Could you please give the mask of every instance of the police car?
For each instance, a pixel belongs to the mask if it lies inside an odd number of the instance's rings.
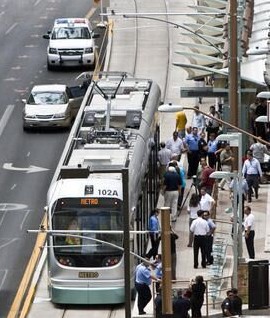
[[[94,39],[100,35],[94,33],[91,27],[89,20],[84,18],[57,18],[54,23],[53,30],[46,33],[42,38],[49,39],[49,44],[47,48],[47,67],[49,71],[58,66],[75,66],[82,65],[91,67],[95,67],[95,53],[96,49]]]

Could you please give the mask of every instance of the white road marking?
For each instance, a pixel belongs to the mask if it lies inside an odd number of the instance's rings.
[[[0,203],[0,211],[5,211],[20,210],[27,209],[28,207],[28,206],[24,204],[8,203]]]
[[[4,219],[6,214],[7,214],[7,210],[6,212],[5,210],[0,219],[0,227],[2,224]]]
[[[17,186],[17,184],[13,184],[13,187],[12,185],[11,190],[14,190]]]
[[[27,220],[27,217],[31,211],[32,210],[27,210],[25,214],[21,223],[20,228],[22,231],[26,218]]]
[[[12,77],[11,78],[7,78],[3,80],[5,81],[9,81],[9,82],[13,81],[17,81],[19,79]]]
[[[5,35],[9,34],[18,24],[19,23],[14,23],[5,33]]]
[[[40,172],[49,170],[50,169],[35,166],[33,165],[29,165],[31,166],[23,168],[21,167],[13,167],[13,164],[11,163],[4,163],[2,167],[7,170],[18,171],[29,173]]]
[[[14,105],[8,105],[6,110],[5,110],[4,114],[1,119],[0,122],[0,136],[1,136],[10,117],[15,107]]]
[[[8,270],[0,270],[5,272],[4,273],[2,280],[1,279],[0,290],[1,290],[4,284],[6,277],[8,273]]]
[[[1,249],[13,243],[19,239],[17,238],[15,238],[13,239],[8,242],[4,244],[0,245],[0,249]]]
[[[37,0],[34,4],[34,6],[37,6],[41,1],[42,0]]]

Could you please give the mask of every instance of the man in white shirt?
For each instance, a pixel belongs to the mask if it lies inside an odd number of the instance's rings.
[[[200,107],[196,106],[193,108],[195,109],[193,114],[192,121],[192,125],[191,123],[192,128],[195,127],[199,128],[198,129],[199,134],[203,132],[204,132],[205,128],[205,118],[203,114],[198,111]]]
[[[171,159],[172,155],[172,154],[171,150],[165,147],[165,143],[161,141],[160,146],[161,148],[158,153],[159,171],[160,183],[163,184],[164,175],[166,171],[167,166]]]
[[[197,212],[198,218],[193,221],[190,227],[190,230],[194,235],[193,251],[194,255],[194,268],[198,268],[198,260],[199,248],[201,251],[201,264],[203,268],[206,268],[206,253],[207,235],[210,230],[209,226],[206,220],[202,218],[204,211],[200,210]]]
[[[244,221],[245,235],[245,240],[247,249],[249,256],[250,259],[254,259],[255,257],[254,241],[255,233],[255,226],[254,222],[255,218],[253,214],[252,215],[250,206],[246,206],[244,210],[246,217]]]
[[[258,200],[259,177],[260,179],[262,177],[262,173],[261,166],[258,160],[253,157],[253,155],[252,151],[248,151],[247,154],[247,158],[244,163],[242,171],[243,176],[245,177],[249,188],[248,193],[248,202],[252,202],[251,201],[252,188],[254,188],[255,196],[256,200],[257,198]]]
[[[183,142],[178,136],[178,132],[176,131],[173,132],[173,137],[169,139],[166,143],[166,148],[170,149],[172,154],[176,154],[178,156],[177,160],[179,161],[181,157],[182,152],[185,152],[185,147]]]
[[[213,199],[211,195],[210,195],[206,192],[206,188],[204,187],[203,186],[200,190],[201,199],[200,200],[200,205],[202,210],[205,211],[209,211],[211,216],[211,212],[212,213],[215,203],[215,200]]]

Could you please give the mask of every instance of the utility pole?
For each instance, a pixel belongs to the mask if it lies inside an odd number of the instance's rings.
[[[171,276],[171,241],[170,218],[170,207],[161,207],[161,227],[162,231],[161,232],[162,254],[162,317],[167,318],[172,317],[173,312],[172,309],[172,297],[171,293],[172,289]]]

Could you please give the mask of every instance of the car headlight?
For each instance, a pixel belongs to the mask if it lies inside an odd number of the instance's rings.
[[[35,117],[35,115],[33,115],[25,114],[24,117],[26,119],[34,119]]]
[[[85,48],[85,52],[86,54],[93,53],[93,47],[87,47],[89,48]]]
[[[56,114],[55,113],[54,118],[65,118],[66,117],[66,113],[58,113],[60,114]]]
[[[49,51],[49,53],[52,54],[57,54],[57,49],[55,48],[51,48],[50,46]]]

